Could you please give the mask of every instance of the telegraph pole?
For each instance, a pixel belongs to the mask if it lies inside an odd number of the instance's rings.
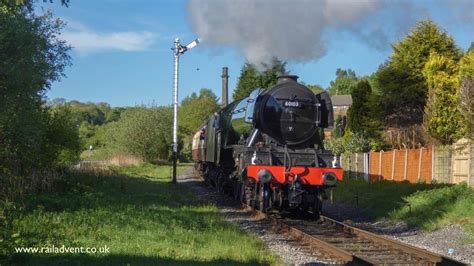
[[[173,141],[172,148],[173,160],[173,164],[172,183],[176,184],[177,180],[176,178],[177,172],[178,145],[177,140],[177,132],[178,124],[177,120],[178,116],[178,98],[179,76],[179,61],[180,55],[184,53],[188,50],[195,47],[199,44],[199,39],[197,39],[185,46],[181,46],[179,38],[176,38],[174,42],[174,48],[172,48],[174,55],[174,64],[173,87]]]

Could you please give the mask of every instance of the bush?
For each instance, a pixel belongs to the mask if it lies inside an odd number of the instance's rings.
[[[170,156],[170,149],[172,141],[172,110],[168,107],[154,107],[150,108],[140,107],[125,110],[120,120],[109,124],[107,130],[107,134],[106,147],[114,153],[128,154],[140,157],[149,162],[157,160],[168,160]]]
[[[339,156],[343,154],[351,154],[361,152],[366,152],[370,151],[371,144],[369,139],[360,133],[352,133],[351,131],[347,130],[343,137],[339,138],[334,138],[324,141],[325,148],[332,151],[335,155]]]

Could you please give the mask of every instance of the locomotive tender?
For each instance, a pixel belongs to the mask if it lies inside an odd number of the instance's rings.
[[[192,153],[196,168],[207,182],[221,191],[231,191],[235,198],[263,211],[273,208],[280,210],[288,209],[293,210],[298,209],[312,213],[315,217],[319,217],[323,200],[327,198],[325,190],[335,186],[338,181],[342,180],[343,170],[332,163],[334,156],[330,151],[324,150],[321,133],[323,129],[333,124],[333,110],[329,95],[325,91],[316,95],[305,86],[297,82],[297,76],[285,75],[279,77],[276,86],[266,89],[256,89],[246,98],[235,101],[215,113],[193,136]]]

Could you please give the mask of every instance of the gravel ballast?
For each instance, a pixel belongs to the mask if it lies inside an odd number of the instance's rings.
[[[446,226],[432,232],[425,232],[416,228],[410,228],[405,222],[381,221],[374,221],[357,208],[334,202],[333,204],[326,202],[323,206],[323,212],[328,216],[359,228],[389,237],[402,242],[440,254],[474,266],[474,244],[465,244],[466,234],[462,226],[456,224]]]
[[[284,234],[278,234],[271,230],[271,226],[268,221],[260,219],[254,215],[251,211],[244,209],[231,198],[220,194],[214,190],[205,186],[201,180],[196,178],[197,174],[193,169],[189,169],[178,178],[178,182],[191,188],[198,196],[201,201],[215,205],[223,216],[225,220],[238,225],[240,229],[257,236],[262,240],[269,250],[281,257],[285,264],[290,265],[318,265],[337,264],[325,255],[317,252],[301,244],[296,240]]]
[[[281,257],[285,264],[296,265],[317,265],[338,264],[330,258],[303,245],[288,235],[275,233],[268,222],[257,217],[250,211],[244,209],[232,199],[219,193],[213,189],[205,186],[202,180],[198,178],[194,169],[189,169],[178,178],[178,182],[191,188],[198,196],[201,201],[215,205],[226,220],[237,225],[243,230],[259,237],[272,252]],[[410,228],[403,222],[395,223],[391,221],[374,221],[357,208],[338,203],[325,202],[323,206],[323,213],[332,218],[365,230],[384,235],[408,244],[422,248],[469,264],[474,266],[474,245],[465,243],[466,234],[460,225],[450,225],[438,230],[429,233],[416,229]]]

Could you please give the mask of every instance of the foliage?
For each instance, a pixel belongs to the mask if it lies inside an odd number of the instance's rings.
[[[8,203],[0,202],[0,264],[5,265],[92,265],[115,264],[148,265],[185,265],[190,264],[235,265],[249,264],[272,265],[281,263],[269,252],[258,238],[241,231],[238,227],[224,220],[215,206],[201,203],[188,187],[170,184],[170,166],[143,165],[138,167],[120,168],[113,172],[109,171],[81,172],[66,172],[58,182],[56,192],[26,198],[21,201]],[[14,247],[48,247],[55,246],[100,248],[106,245],[110,248],[110,254],[43,254],[36,256],[29,254],[14,254]],[[178,174],[188,167],[178,166]]]
[[[307,87],[315,94],[318,94],[324,91],[324,88],[322,86],[315,84],[317,85],[303,84]]]
[[[466,53],[460,62],[459,71],[459,78],[461,82],[460,87],[460,97],[461,103],[460,107],[461,119],[462,123],[465,127],[466,131],[466,136],[471,139],[474,139],[474,50],[471,48],[470,52]]]
[[[233,99],[236,100],[244,98],[248,96],[254,89],[259,88],[269,88],[275,85],[277,81],[277,77],[282,74],[286,73],[285,67],[286,63],[282,62],[275,58],[271,64],[272,65],[263,65],[265,71],[259,72],[254,66],[249,63],[245,63],[242,69],[237,83],[237,87],[233,93]]]
[[[47,128],[47,140],[45,143],[49,146],[44,149],[43,157],[46,157],[45,160],[49,159],[52,160],[48,165],[63,167],[71,165],[79,159],[79,154],[81,150],[81,146],[78,129],[72,116],[70,108],[66,106],[60,106],[50,110],[50,117],[49,124]]]
[[[328,88],[328,92],[332,95],[344,95],[351,94],[353,88],[357,83],[359,80],[354,70],[350,69],[346,70],[338,68],[336,71],[336,78],[335,80],[330,82],[330,87]]]
[[[180,133],[185,136],[189,136],[197,131],[199,126],[201,126],[208,119],[210,115],[217,111],[219,107],[216,95],[212,91],[208,89],[202,88],[199,93],[199,97],[196,93],[193,93],[189,96],[185,97],[182,101],[179,109],[179,113],[178,117],[179,119]]]
[[[335,201],[341,203],[351,205],[357,208],[372,218],[379,220],[405,221],[411,226],[420,228],[429,231],[439,228],[445,225],[457,223],[462,225],[466,230],[468,243],[474,243],[474,190],[466,186],[466,184],[450,185],[446,184],[429,184],[421,183],[413,184],[406,182],[396,182],[385,180],[370,183],[360,179],[345,178],[333,191]]]
[[[425,109],[425,121],[427,129],[431,136],[437,139],[443,144],[450,144],[462,136],[462,129],[460,119],[461,116],[458,108],[459,102],[457,70],[457,66],[453,60],[444,56],[440,55],[435,52],[432,52],[426,64],[423,72],[429,89],[428,100]]]
[[[453,38],[443,31],[432,21],[428,20],[419,22],[409,35],[399,42],[393,45],[393,53],[388,61],[380,67],[374,79],[378,91],[380,96],[380,101],[384,106],[384,115],[387,125],[399,127],[412,125],[421,123],[423,119],[423,114],[424,106],[426,102],[428,89],[423,71],[431,50],[456,62],[461,58],[461,51],[455,44]]]
[[[2,0],[0,4],[0,70],[0,108],[0,157],[1,167],[6,167],[18,173],[41,167],[47,167],[63,163],[54,161],[57,157],[48,157],[43,154],[57,155],[57,148],[68,142],[73,144],[74,140],[69,140],[61,144],[48,142],[57,139],[62,140],[64,136],[51,136],[51,132],[71,133],[73,129],[60,128],[56,121],[61,116],[53,117],[43,103],[43,95],[50,87],[52,82],[59,80],[63,75],[64,69],[70,65],[71,60],[68,54],[70,48],[64,41],[57,39],[64,24],[53,17],[50,11],[41,16],[34,15],[30,0],[24,5],[18,5],[12,1]],[[73,133],[67,136],[73,137]]]
[[[86,150],[91,146],[95,149],[103,147],[105,144],[105,132],[107,127],[105,127],[108,123],[115,122],[119,120],[122,112],[127,108],[119,107],[113,108],[107,103],[102,102],[100,103],[93,103],[89,102],[85,103],[73,100],[68,102],[62,98],[58,98],[48,101],[48,105],[53,108],[64,105],[68,107],[71,111],[75,124],[79,126],[79,135],[82,145],[82,149]]]
[[[172,141],[172,110],[168,107],[153,107],[151,108],[139,107],[127,109],[123,112],[120,120],[110,124],[107,130],[107,137],[106,144],[107,148],[118,153],[128,154],[138,156],[147,161],[164,160],[168,160],[170,148]]]
[[[332,138],[324,141],[324,145],[326,149],[331,150],[335,155],[340,156],[343,154],[349,155],[354,153],[365,152],[370,151],[371,146],[371,142],[367,137],[360,133],[354,133],[348,130],[347,130],[343,137],[337,138]]]
[[[355,85],[351,93],[353,102],[347,113],[348,124],[347,125],[348,129],[355,133],[359,133],[367,135],[372,134],[372,131],[378,130],[378,126],[375,122],[370,116],[370,110],[369,100],[371,96],[372,92],[371,86],[367,80],[362,80]]]
[[[389,218],[395,220],[405,220],[409,225],[416,226],[429,231],[437,229],[442,226],[455,223],[463,225],[466,229],[468,239],[465,239],[469,242],[474,243],[474,190],[470,188],[464,183],[456,185],[440,187],[435,189],[423,191],[419,191],[405,197],[402,199],[410,204],[411,210],[406,205],[399,208],[395,209],[389,213]]]

